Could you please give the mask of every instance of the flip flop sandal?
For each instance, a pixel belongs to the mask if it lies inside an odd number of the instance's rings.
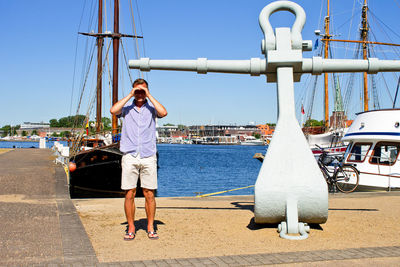
[[[148,231],[147,236],[148,234],[148,238],[152,240],[156,240],[160,238],[159,237],[156,231]]]
[[[127,233],[124,237],[125,242],[126,241],[130,241],[134,240],[136,235],[135,234],[134,232],[129,232],[131,233]]]

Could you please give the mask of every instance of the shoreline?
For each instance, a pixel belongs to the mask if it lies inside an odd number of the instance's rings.
[[[39,143],[40,140],[32,140],[22,139],[6,140],[0,139],[0,142],[26,142]],[[63,141],[67,142],[69,140],[57,140],[59,141],[55,140],[56,141],[52,140],[46,140],[46,142],[65,142]]]
[[[243,145],[239,143],[240,144],[217,144],[213,143],[207,144],[200,144],[176,143],[157,143],[157,145],[187,145],[206,146],[234,146],[253,147],[268,147],[268,145]],[[28,142],[35,143],[39,143],[39,140],[30,140],[22,139],[8,140],[4,140],[0,139],[0,142],[21,142],[30,143]],[[69,140],[60,140],[56,141],[50,140],[46,140],[46,144],[48,142],[66,142]]]
[[[20,139],[10,140],[1,140],[0,138],[0,142],[26,142],[39,143],[39,140],[28,140],[24,139],[18,140]]]

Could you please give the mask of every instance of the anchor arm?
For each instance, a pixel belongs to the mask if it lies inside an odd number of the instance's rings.
[[[228,73],[249,74],[256,76],[266,72],[266,61],[259,58],[253,58],[250,60],[209,60],[205,58],[199,58],[196,60],[152,60],[148,58],[142,58],[138,60],[129,60],[129,68],[134,69],[140,69],[141,71],[160,70],[185,71],[192,71],[201,74],[205,74],[208,72]]]
[[[196,60],[154,60],[147,58],[142,58],[138,60],[129,60],[129,67],[132,69],[139,69],[142,71],[159,70],[188,71],[198,72],[200,74],[205,74],[208,72],[227,73],[242,74],[249,74],[253,76],[258,76],[261,74],[271,74],[276,73],[276,68],[269,68],[265,59],[255,58],[248,60],[209,60],[205,58],[200,58]],[[366,60],[336,59],[322,59],[320,56],[311,58],[303,58],[302,63],[301,70],[293,72],[296,74],[310,73],[317,75],[326,72],[367,72],[372,74],[379,72],[389,72],[400,71],[400,61],[396,60],[381,60],[374,58],[370,58]],[[285,66],[284,62],[280,65]]]

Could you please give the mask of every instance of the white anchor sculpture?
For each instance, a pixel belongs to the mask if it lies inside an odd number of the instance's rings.
[[[294,82],[299,82],[302,74],[307,73],[318,75],[324,72],[361,72],[376,73],[380,71],[400,71],[400,61],[388,60],[379,60],[373,57],[367,60],[325,59],[315,57],[311,59],[302,57],[302,50],[311,50],[312,46],[311,41],[303,41],[301,33],[306,19],[305,11],[298,4],[288,1],[277,1],[266,6],[261,12],[259,18],[260,26],[264,33],[265,38],[262,42],[262,53],[266,55],[266,60],[255,58],[248,60],[209,60],[202,58],[195,60],[152,60],[145,58],[129,61],[129,67],[145,71],[160,70],[195,71],[202,74],[209,72],[248,74],[253,76],[266,75],[268,82],[276,82],[278,94],[278,122],[255,185],[255,204],[254,211],[256,223],[279,223],[278,230],[282,238],[291,239],[304,239],[308,237],[309,227],[306,223],[325,223],[328,217],[328,192],[326,183],[308,145],[295,116],[294,103]],[[294,14],[296,18],[292,28],[277,28],[275,34],[269,22],[270,15],[278,11],[288,11]]]

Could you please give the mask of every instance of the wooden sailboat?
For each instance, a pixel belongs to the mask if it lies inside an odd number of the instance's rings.
[[[121,159],[123,154],[119,149],[118,120],[116,116],[112,116],[112,140],[105,141],[105,138],[101,138],[102,112],[102,84],[103,62],[103,48],[104,38],[112,38],[113,50],[113,63],[112,96],[112,105],[118,101],[118,65],[120,40],[122,37],[143,38],[140,36],[129,35],[119,33],[119,0],[114,0],[114,33],[103,33],[103,0],[99,0],[98,11],[98,33],[79,33],[88,36],[97,37],[97,74],[96,97],[96,138],[88,139],[82,138],[82,135],[72,142],[70,161],[73,165],[70,169],[70,192],[72,197],[78,197],[91,196],[89,197],[120,196],[124,194],[121,188]],[[138,190],[138,195],[142,191]]]
[[[312,145],[317,143],[319,139],[325,138],[325,144],[322,146],[338,146],[336,145],[342,146],[341,139],[344,135],[347,128],[352,122],[347,120],[348,111],[346,105],[343,101],[339,78],[336,74],[332,74],[333,77],[335,105],[332,112],[332,116],[329,118],[329,104],[328,73],[324,73],[324,127],[320,129],[325,131],[323,134],[322,130],[319,135],[315,135],[309,134],[308,137]],[[400,46],[398,44],[369,41],[369,34],[370,28],[368,20],[368,9],[369,11],[367,0],[364,0],[362,7],[359,40],[352,40],[334,39],[335,36],[330,33],[330,1],[327,0],[327,13],[324,20],[324,34],[321,34],[320,31],[316,31],[321,38],[324,45],[323,48],[323,54],[324,58],[330,58],[330,43],[333,42],[349,43],[358,44],[362,51],[362,58],[365,60],[371,57],[370,52],[370,45]],[[369,111],[370,94],[368,86],[368,77],[367,73],[363,73],[363,91],[362,93],[363,107],[361,111]],[[375,80],[372,79],[374,99],[376,94],[375,90],[376,90]],[[350,79],[354,79],[354,75],[352,74]],[[380,106],[375,104],[375,108]],[[311,113],[308,114],[310,119]],[[350,81],[349,84],[354,82]],[[343,147],[343,153],[345,148]]]

